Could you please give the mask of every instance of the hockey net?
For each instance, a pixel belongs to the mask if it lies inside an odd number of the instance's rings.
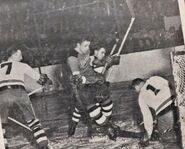
[[[181,106],[185,106],[185,51],[180,51],[176,52],[173,52],[172,55],[172,66],[174,79],[176,88],[176,92],[178,96],[178,104]]]
[[[171,54],[172,67],[172,71],[175,83],[176,90],[177,96],[176,104],[177,104],[179,111],[179,118],[181,129],[181,135],[182,145],[184,149],[185,147],[185,51],[173,51]]]

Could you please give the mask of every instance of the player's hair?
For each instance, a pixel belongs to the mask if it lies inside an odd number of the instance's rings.
[[[85,41],[91,41],[92,40],[90,36],[86,35],[81,35],[83,36],[78,36],[74,41],[75,45],[77,44],[75,43],[80,43],[80,44]]]
[[[142,82],[146,82],[144,80],[140,78],[137,78],[133,80],[131,84],[132,89],[133,88],[138,85]]]
[[[90,49],[92,49],[91,52],[93,54],[96,52],[94,51],[98,51],[102,48],[105,48],[106,50],[106,45],[102,43],[94,43],[90,45]]]
[[[5,52],[3,59],[4,60],[8,60],[8,58],[10,58],[13,54],[17,52],[18,49],[22,50],[22,46],[18,44],[13,44],[15,45],[10,46]]]
[[[70,47],[69,51],[67,55],[69,56],[67,57],[72,56],[73,56],[77,57],[78,53],[78,52],[73,49],[76,47],[77,43],[81,43],[80,44],[84,42],[85,41],[91,41],[91,38],[88,36],[84,36],[86,35],[82,36],[83,37],[78,36],[74,39],[72,41],[70,45]]]

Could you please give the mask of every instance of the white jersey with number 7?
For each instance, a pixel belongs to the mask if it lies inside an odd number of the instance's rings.
[[[9,85],[20,85],[25,86],[24,80],[24,76],[25,74],[36,80],[39,80],[40,76],[41,75],[37,72],[27,64],[21,62],[13,61],[7,61],[0,64],[0,87],[6,86]]]

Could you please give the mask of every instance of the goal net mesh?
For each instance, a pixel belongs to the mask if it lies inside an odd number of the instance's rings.
[[[172,66],[172,70],[175,83],[176,88],[177,98],[176,102],[179,110],[179,119],[181,130],[181,140],[183,148],[185,148],[185,51],[176,51],[171,53]]]
[[[178,104],[181,105],[183,104],[185,107],[185,52],[176,52],[174,53],[173,51],[172,58],[173,58],[172,61],[173,74],[176,87],[176,91],[178,96]]]

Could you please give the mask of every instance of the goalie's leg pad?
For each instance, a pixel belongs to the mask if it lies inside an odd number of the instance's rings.
[[[36,141],[40,147],[46,147],[48,144],[48,139],[44,130],[43,130],[41,125],[38,119],[34,119],[30,121],[28,121],[28,125],[33,132],[34,137],[36,140]]]
[[[72,115],[72,121],[77,122],[77,124],[80,120],[81,116],[80,112],[76,107]]]
[[[112,114],[113,103],[112,100],[108,99],[106,100],[105,100],[101,103],[100,104],[102,108],[102,112],[104,116],[105,115],[107,117],[111,116]]]
[[[102,126],[106,124],[107,123],[107,119],[105,115],[104,116],[101,110],[101,106],[100,108],[99,104],[95,104],[97,105],[92,105],[88,107],[88,112],[90,117],[97,125]]]

